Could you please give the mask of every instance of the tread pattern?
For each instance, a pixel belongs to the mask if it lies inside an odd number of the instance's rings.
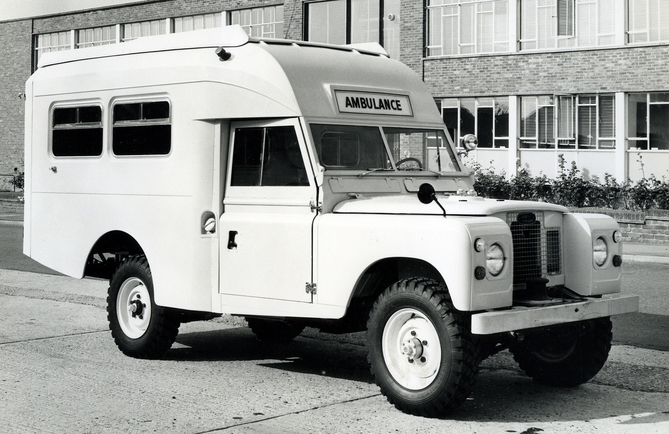
[[[455,310],[452,304],[450,296],[444,287],[436,281],[425,278],[411,278],[397,282],[385,290],[377,299],[371,311],[367,326],[368,330],[368,358],[372,375],[384,396],[397,408],[406,413],[428,417],[438,417],[460,406],[468,397],[476,382],[480,357],[479,347],[471,337],[466,316]],[[383,333],[384,324],[382,320],[383,314],[390,306],[412,299],[427,302],[438,316],[450,342],[451,348],[452,369],[445,375],[438,375],[434,382],[425,389],[432,389],[426,394],[421,391],[417,393],[403,389],[397,385],[386,369],[380,346],[380,337]]]
[[[155,305],[151,273],[148,262],[143,255],[132,256],[121,262],[111,277],[107,300],[107,317],[112,336],[119,349],[127,356],[144,359],[155,359],[163,357],[173,344],[178,333],[180,322],[170,310]],[[142,280],[151,294],[152,312],[152,317],[148,328],[143,336],[137,339],[129,339],[122,330],[119,324],[116,309],[116,302],[120,285],[130,277],[137,277]]]

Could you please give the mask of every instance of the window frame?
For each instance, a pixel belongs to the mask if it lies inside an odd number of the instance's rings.
[[[669,151],[669,123],[661,122],[653,123],[653,108],[661,107],[666,111],[669,116],[669,92],[633,92],[626,95],[627,126],[626,124],[627,135],[626,139],[627,145],[627,150],[632,151],[640,150],[649,151]],[[637,110],[633,110],[630,106],[633,96],[644,96],[645,98],[643,109],[644,121],[643,129],[645,130],[645,135],[631,135],[632,123],[633,117],[631,112],[637,113]],[[660,125],[665,127],[665,141],[668,142],[667,147],[653,147],[653,135],[657,129],[656,125]],[[632,146],[632,142],[645,142],[645,146]],[[658,96],[662,96],[665,101],[659,100]],[[637,99],[637,103],[642,102]],[[639,120],[638,115],[635,120]]]
[[[425,57],[430,57],[481,54],[511,52],[512,48],[510,35],[512,23],[510,23],[510,9],[514,3],[510,0],[471,0],[471,1],[446,4],[434,4],[428,0],[426,7]],[[451,35],[457,35],[457,41],[450,42],[450,52],[445,53],[447,37],[444,33],[444,17],[453,17],[457,28],[451,31]],[[468,16],[462,12],[463,7],[471,8],[469,19],[472,28],[468,32],[468,42],[462,43],[463,34],[462,23]],[[429,26],[439,21],[439,44],[434,43],[434,29]],[[490,42],[484,42],[482,35],[485,28],[491,28],[486,37]],[[492,23],[492,27],[486,25],[483,20],[490,15],[489,23]],[[505,28],[505,32],[501,33],[497,30],[499,25]],[[492,49],[487,50],[482,48],[484,44],[490,45]],[[505,39],[496,39],[500,34],[505,34]],[[491,5],[491,10],[484,10],[485,5]],[[504,4],[504,11],[496,10]],[[471,47],[471,50],[463,50],[462,47]],[[444,13],[452,9],[454,12]],[[439,13],[439,19],[434,18]],[[431,52],[437,49],[441,52]]]
[[[353,3],[357,0],[314,0],[314,1],[304,1],[304,16],[303,37],[304,41],[321,42],[325,41],[314,41],[311,37],[311,31],[312,5],[317,4],[323,4],[340,2],[344,4],[344,23],[345,29],[343,42],[325,42],[327,43],[344,44],[361,43],[359,42],[352,42],[352,37]],[[378,30],[376,34],[376,40],[373,39],[367,42],[377,42],[383,46],[385,44],[384,35],[384,0],[367,0],[371,2],[378,2]]]
[[[246,32],[251,37],[281,39],[285,38],[285,8],[283,4],[278,5],[272,5],[238,9],[232,10],[226,12],[227,21],[228,25],[232,25],[239,24]],[[248,11],[250,20],[249,24],[242,24],[242,14]],[[261,22],[254,22],[254,13],[258,13],[260,11]],[[269,12],[273,20],[265,21],[265,12]],[[261,28],[261,34],[254,34],[254,27]],[[279,10],[281,11],[280,15],[281,19],[277,19]],[[267,31],[265,27],[270,27],[272,31]],[[276,28],[280,25],[280,29]]]
[[[113,100],[110,105],[110,132],[109,147],[112,155],[117,158],[144,158],[167,157],[173,152],[172,125],[172,112],[173,108],[170,100],[166,98],[156,98],[152,99],[121,99]],[[169,125],[169,143],[167,152],[139,153],[118,153],[116,149],[117,145],[116,140],[116,132],[118,129],[131,128],[141,128],[145,127],[155,129],[158,127],[165,127]],[[168,118],[155,118],[147,119],[146,117],[142,118],[144,111],[144,105],[157,103],[168,103]],[[136,104],[140,106],[140,119],[128,119],[116,120],[115,115],[116,107],[123,105],[134,105]]]
[[[508,134],[509,130],[510,115],[509,106],[509,96],[502,96],[498,97],[444,98],[440,99],[441,114],[448,131],[452,136],[457,148],[462,148],[462,144],[461,139],[467,134],[473,134],[479,137],[479,147],[482,149],[508,149],[510,138]],[[492,109],[491,146],[481,146],[480,141],[480,109]],[[473,129],[468,129],[463,126],[463,122],[462,111],[466,109],[465,102],[473,103],[472,107],[474,110],[472,114],[473,125]],[[453,124],[446,119],[446,111],[457,109],[457,126],[455,129],[447,126]],[[506,108],[506,135],[497,135],[501,120],[498,119],[505,115],[498,112]],[[489,99],[490,103],[486,103]],[[454,105],[455,101],[458,105]]]
[[[74,103],[59,103],[53,106],[50,111],[49,128],[49,149],[52,157],[60,159],[79,159],[83,158],[90,159],[94,159],[101,158],[104,153],[104,144],[105,140],[104,127],[105,112],[102,104],[98,102],[89,102],[85,101]],[[97,150],[99,145],[99,152],[95,153],[78,154],[56,153],[54,149],[56,143],[55,133],[58,131],[71,132],[80,131],[89,131],[94,130],[99,130],[99,144],[95,144]],[[80,122],[80,109],[95,108],[99,109],[99,122]],[[75,110],[75,122],[62,123],[56,124],[56,112],[59,110]]]

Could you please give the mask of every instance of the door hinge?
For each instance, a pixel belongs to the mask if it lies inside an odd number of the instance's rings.
[[[316,283],[312,283],[306,282],[305,289],[307,293],[316,294],[317,290],[317,285]]]
[[[320,204],[316,204],[314,200],[310,201],[310,207],[312,212],[316,211],[317,213],[321,213],[322,211],[322,207]]]

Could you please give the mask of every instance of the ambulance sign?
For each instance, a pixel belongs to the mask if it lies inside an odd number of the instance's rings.
[[[347,113],[404,116],[413,116],[410,100],[407,95],[401,95],[369,92],[349,91],[337,91],[336,89],[335,93],[338,109],[340,113]]]

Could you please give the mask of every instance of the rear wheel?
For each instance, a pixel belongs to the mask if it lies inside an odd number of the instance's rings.
[[[475,382],[478,372],[478,350],[468,330],[466,318],[455,310],[446,289],[436,281],[420,278],[412,278],[395,283],[381,294],[372,309],[368,323],[367,341],[371,371],[377,384],[387,399],[399,409],[407,413],[425,416],[438,416],[459,406],[468,396]]]
[[[510,349],[521,369],[538,383],[552,386],[567,387],[575,387],[588,381],[598,373],[606,362],[611,347],[612,335],[612,321],[608,318],[600,318],[543,329],[526,335],[524,339],[513,344]]]
[[[108,319],[111,332],[116,344],[123,353],[129,356],[139,358],[160,358],[167,352],[178,335],[179,321],[170,311],[155,304],[151,272],[145,256],[132,256],[120,264],[112,276],[108,293],[107,304]]]

